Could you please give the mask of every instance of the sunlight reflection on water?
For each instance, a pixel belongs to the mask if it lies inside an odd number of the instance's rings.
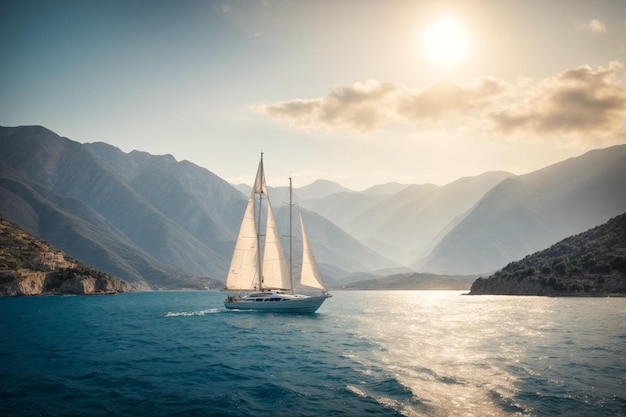
[[[419,400],[420,405],[403,411],[406,415],[441,415],[492,416],[532,414],[532,406],[522,404],[518,398],[520,377],[546,379],[557,385],[563,382],[557,377],[541,374],[545,367],[536,368],[536,362],[547,361],[556,362],[548,368],[560,367],[563,354],[567,355],[567,343],[562,332],[554,333],[563,306],[567,310],[565,320],[572,311],[564,305],[568,300],[540,297],[463,296],[460,292],[455,297],[449,292],[382,292],[359,295],[374,298],[360,317],[360,329],[378,349],[367,358],[362,358],[367,367],[382,368],[389,372]],[[586,334],[591,339],[578,343],[575,349],[588,344],[594,345],[597,330],[593,326]],[[558,345],[558,350],[543,348]],[[560,352],[563,345],[566,352]]]

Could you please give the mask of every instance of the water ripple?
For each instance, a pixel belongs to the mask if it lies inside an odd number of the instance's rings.
[[[625,299],[551,299],[535,297],[465,297],[453,292],[339,292],[313,316],[227,312],[222,306],[223,294],[207,292],[136,293],[110,297],[57,297],[0,299],[0,358],[0,380],[1,414],[28,416],[88,415],[215,416],[429,416],[625,416],[626,352]]]

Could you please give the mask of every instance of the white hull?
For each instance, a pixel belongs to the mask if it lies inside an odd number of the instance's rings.
[[[247,310],[252,310],[265,312],[284,313],[315,313],[323,303],[331,295],[312,296],[279,294],[273,291],[264,293],[250,294],[243,297],[236,297],[230,296],[224,302],[226,309]]]

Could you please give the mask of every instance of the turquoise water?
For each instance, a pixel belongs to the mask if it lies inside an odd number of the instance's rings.
[[[626,416],[626,299],[464,296],[457,292],[337,292],[313,315],[286,315],[228,311],[223,308],[223,292],[161,292],[100,296],[0,298],[0,415],[13,416],[319,416]]]

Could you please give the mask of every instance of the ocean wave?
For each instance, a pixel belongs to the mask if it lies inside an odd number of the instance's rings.
[[[222,312],[222,310],[218,308],[211,308],[213,309],[208,309],[204,310],[188,312],[167,312],[164,317],[184,317],[199,316],[203,316],[207,314],[213,314]]]
[[[391,398],[391,395],[384,395],[380,393],[368,392],[364,390],[349,383],[345,388],[347,391],[361,398],[375,401],[377,403],[381,406],[399,415],[410,417],[427,416],[428,414],[421,413],[417,411],[415,406],[420,404],[420,400],[414,399],[408,401]]]

